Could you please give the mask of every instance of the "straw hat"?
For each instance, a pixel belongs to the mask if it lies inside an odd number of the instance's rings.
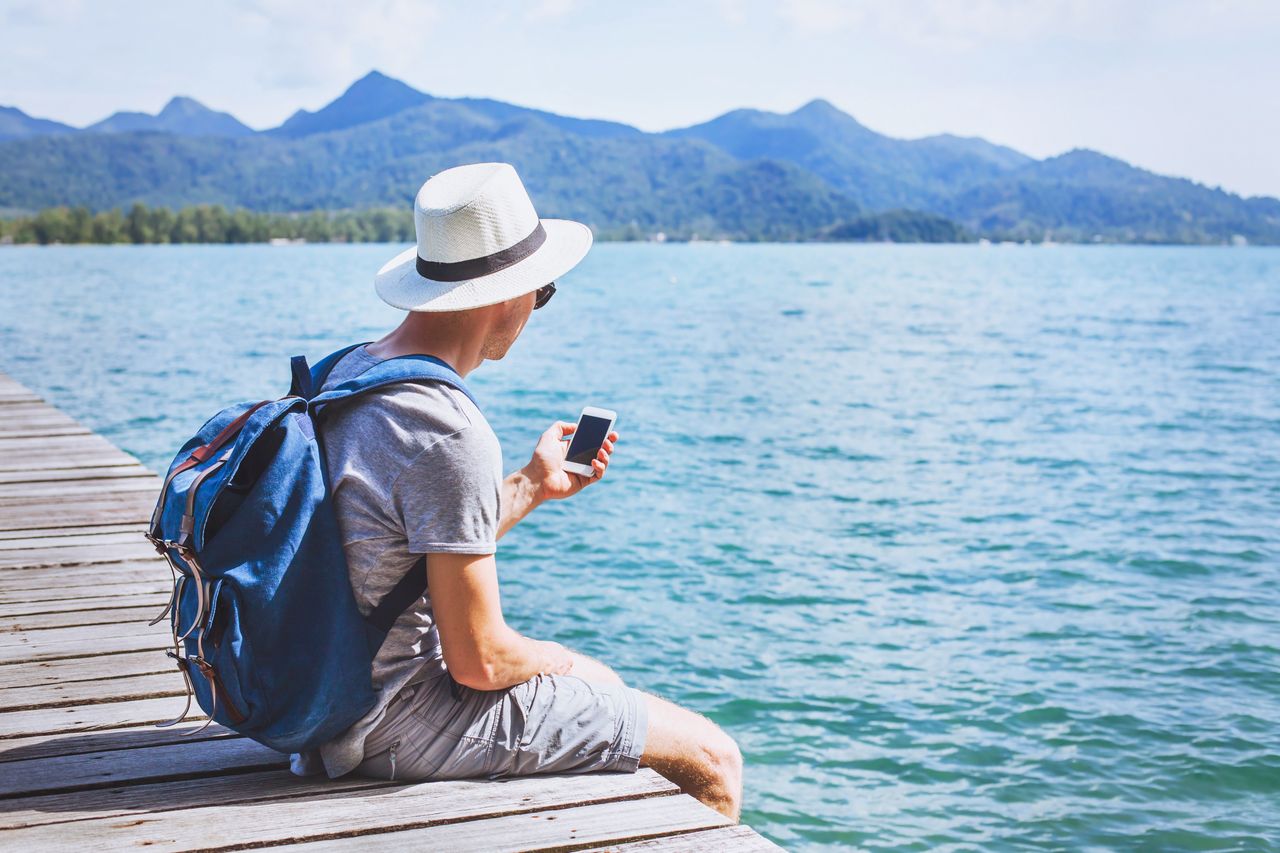
[[[415,199],[415,225],[417,245],[385,263],[374,280],[378,297],[395,307],[412,311],[455,311],[502,302],[540,288],[572,269],[585,256],[593,241],[589,227],[572,220],[540,219],[514,167],[506,163],[478,163],[451,168],[432,176],[420,189]]]

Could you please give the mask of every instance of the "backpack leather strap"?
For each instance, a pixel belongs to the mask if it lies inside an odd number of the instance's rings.
[[[242,429],[254,412],[273,401],[263,400],[252,406],[225,427],[207,443],[193,451],[189,456],[169,473],[160,492],[160,498],[153,513],[149,529],[152,537],[159,537],[158,524],[163,511],[167,491],[174,478],[179,474],[209,459],[224,445]],[[160,542],[153,540],[157,551],[162,554],[167,550]]]

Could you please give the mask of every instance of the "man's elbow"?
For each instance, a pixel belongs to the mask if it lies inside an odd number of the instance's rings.
[[[459,657],[463,659],[452,660],[446,655],[445,664],[453,680],[459,684],[477,690],[485,691],[500,689],[508,685],[501,683],[501,668],[496,656],[478,653]]]

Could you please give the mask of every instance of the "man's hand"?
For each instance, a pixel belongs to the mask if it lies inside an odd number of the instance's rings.
[[[522,471],[534,485],[540,500],[553,500],[567,498],[603,476],[609,463],[610,456],[619,437],[617,431],[610,431],[592,464],[594,475],[590,477],[564,471],[562,465],[568,453],[568,444],[565,439],[571,437],[577,425],[558,420],[541,435],[531,460]]]

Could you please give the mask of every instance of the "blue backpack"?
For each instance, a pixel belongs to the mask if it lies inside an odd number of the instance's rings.
[[[216,413],[180,450],[169,467],[146,537],[169,562],[174,580],[170,603],[151,625],[169,615],[174,646],[170,652],[187,682],[187,704],[180,716],[160,726],[175,725],[190,712],[192,694],[210,719],[283,753],[314,748],[343,732],[372,708],[376,699],[370,666],[395,619],[422,596],[427,583],[424,556],[368,615],[362,615],[355,600],[329,489],[322,439],[324,414],[332,406],[347,406],[369,391],[404,382],[445,382],[474,399],[455,370],[434,356],[408,355],[389,359],[320,394],[331,368],[359,343],[328,355],[311,370],[302,356],[292,358],[292,384],[288,396],[275,400],[239,403]]]

